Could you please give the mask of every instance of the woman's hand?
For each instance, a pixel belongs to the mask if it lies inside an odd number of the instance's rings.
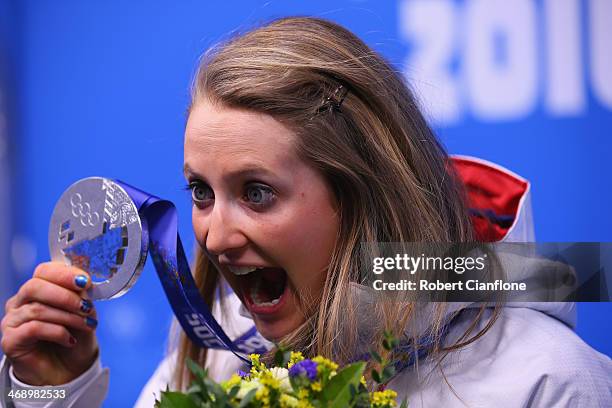
[[[32,385],[60,385],[71,381],[87,370],[96,359],[98,351],[97,341],[94,330],[97,325],[96,314],[91,301],[87,299],[86,291],[91,285],[91,280],[88,274],[77,268],[56,262],[49,262],[38,265],[32,278],[22,285],[16,295],[9,299],[5,304],[6,314],[0,326],[2,332],[1,347],[12,365],[14,374],[22,382]]]

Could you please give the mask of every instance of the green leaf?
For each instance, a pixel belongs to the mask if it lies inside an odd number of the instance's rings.
[[[189,396],[180,392],[162,392],[161,396],[161,400],[157,406],[161,408],[198,408],[196,404],[192,400]]]
[[[407,408],[408,406],[407,399],[404,399],[401,404],[400,407],[401,408]]]
[[[391,378],[394,376],[396,371],[394,366],[390,365],[388,365],[384,367],[382,374],[382,382],[386,382]]]
[[[194,394],[201,393],[202,391],[202,389],[200,385],[198,384],[192,384],[186,392],[188,394]]]
[[[385,340],[386,340],[389,347],[390,348],[386,350],[391,350],[397,347],[399,343],[399,339],[396,338],[391,331],[385,331],[384,334]]]
[[[343,408],[349,405],[351,399],[350,386],[357,387],[359,383],[365,367],[365,362],[358,362],[345,367],[330,380],[322,391],[321,395],[324,401],[324,406],[331,408]]]
[[[382,364],[382,358],[379,353],[375,352],[377,351],[372,350],[370,353],[371,356],[377,363]]]
[[[301,375],[300,376],[290,377],[290,383],[292,387],[296,392],[300,389],[306,387],[308,387],[310,383],[309,379]]]
[[[226,391],[221,387],[222,386],[209,378],[205,378],[204,381],[208,393],[214,395],[215,406],[222,406],[229,400]]]
[[[248,392],[242,400],[238,407],[239,408],[244,408],[248,407],[248,404],[250,404],[254,398],[256,393],[257,389],[252,389],[252,390]]]
[[[278,367],[286,367],[290,359],[290,352],[279,346],[274,356],[274,365]]]
[[[229,394],[228,392],[228,396],[230,399],[235,397],[238,393],[240,389],[240,386],[238,385],[236,385],[231,388]]]
[[[186,362],[186,363],[190,371],[198,378],[202,379],[206,377],[207,377],[207,371],[205,370],[198,364],[191,359],[187,357]]]
[[[366,391],[356,396],[358,397],[356,399],[354,402],[354,407],[357,408],[371,408],[371,405],[368,392]]]
[[[380,375],[378,371],[374,369],[372,369],[371,375],[375,382],[380,383],[382,383]]]

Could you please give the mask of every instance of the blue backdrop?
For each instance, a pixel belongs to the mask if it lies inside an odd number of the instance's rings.
[[[533,182],[533,204],[538,241],[612,241],[611,137],[612,107],[612,2],[605,0],[485,0],[315,1],[192,1],[46,0],[0,0],[2,60],[11,90],[11,139],[15,147],[10,170],[2,168],[9,161],[2,158],[1,175],[12,171],[13,189],[10,196],[3,189],[0,199],[14,208],[4,219],[15,220],[15,232],[0,250],[11,254],[11,267],[0,278],[0,297],[13,291],[32,274],[35,264],[48,259],[47,228],[53,206],[65,188],[77,179],[94,175],[118,178],[177,203],[181,219],[181,231],[188,253],[194,244],[190,223],[190,199],[182,189],[182,136],[190,82],[201,52],[233,31],[245,29],[274,17],[298,13],[326,17],[347,26],[384,55],[408,78],[449,152],[473,155],[504,165]],[[150,262],[133,291],[119,300],[97,304],[100,320],[98,331],[104,364],[111,368],[111,387],[106,407],[131,405],[164,353],[172,313]],[[578,332],[593,347],[612,356],[610,304],[580,304]]]

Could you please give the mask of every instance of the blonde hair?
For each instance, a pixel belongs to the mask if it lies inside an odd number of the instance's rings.
[[[234,38],[210,50],[204,57],[193,86],[192,105],[204,99],[223,106],[241,108],[269,114],[293,130],[297,136],[296,150],[300,158],[320,172],[334,192],[340,214],[340,227],[319,306],[298,329],[282,340],[284,344],[309,356],[323,354],[343,364],[353,359],[359,336],[358,318],[351,290],[351,282],[359,282],[360,261],[359,248],[361,242],[470,242],[475,239],[462,188],[448,162],[448,157],[419,110],[413,96],[398,73],[380,56],[353,34],[337,24],[319,18],[291,17],[277,20]],[[219,272],[200,250],[196,259],[195,277],[204,298],[212,307],[220,281]],[[192,377],[183,363],[186,356],[205,364],[206,350],[197,347],[181,332],[175,382],[180,389],[188,385]],[[380,328],[403,327],[415,316],[413,304],[405,307],[379,308]],[[440,302],[431,317],[433,336],[441,329],[445,306]],[[456,344],[444,349],[436,341],[435,352],[461,347],[484,333],[480,332],[466,341],[467,333]],[[339,108],[328,103],[340,86],[348,91]]]

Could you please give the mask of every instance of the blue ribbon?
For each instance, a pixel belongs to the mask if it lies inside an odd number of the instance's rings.
[[[158,275],[174,313],[186,334],[196,345],[205,348],[229,350],[242,360],[247,362],[251,361],[245,356],[251,353],[263,354],[267,351],[265,341],[257,331],[254,326],[245,333],[233,341],[228,336],[213,316],[209,308],[202,298],[191,273],[178,232],[178,221],[176,209],[172,202],[158,198],[120,181],[115,180],[128,194],[135,204],[143,223],[148,229],[149,249]]]

